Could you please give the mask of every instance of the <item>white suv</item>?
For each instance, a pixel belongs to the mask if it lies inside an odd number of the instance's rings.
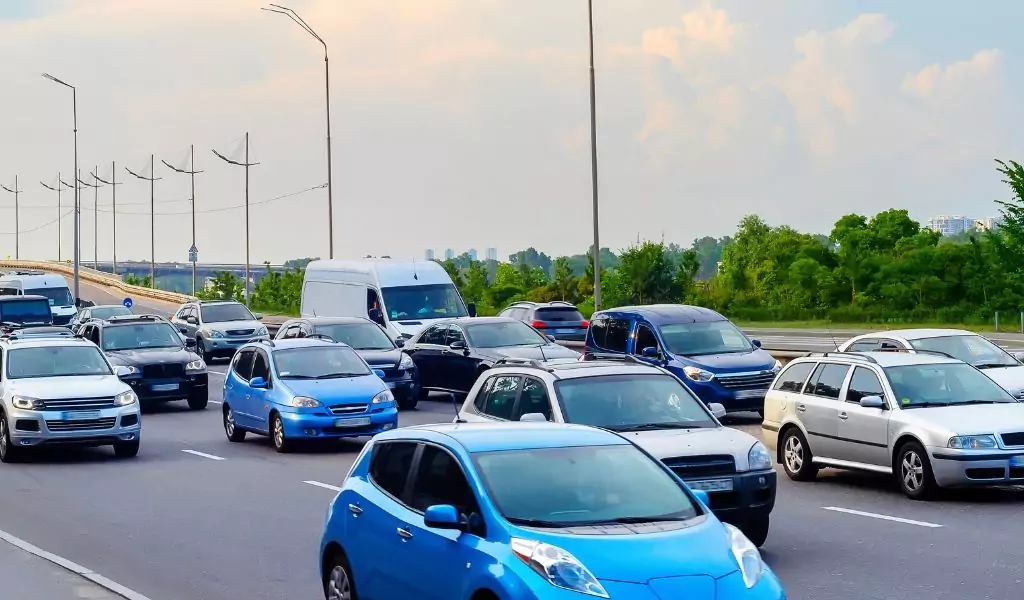
[[[812,480],[821,468],[855,469],[894,475],[905,494],[914,499],[926,499],[940,487],[1024,484],[1024,406],[979,369],[940,353],[897,351],[857,353],[827,353],[795,359],[779,373],[767,395],[762,429],[764,440],[792,480]]]

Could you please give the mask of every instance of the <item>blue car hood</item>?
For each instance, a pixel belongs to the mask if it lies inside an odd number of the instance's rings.
[[[306,396],[318,400],[327,406],[343,404],[368,403],[377,394],[388,388],[376,375],[371,375],[347,378],[312,380],[296,380],[280,379],[284,386],[296,396]]]
[[[707,575],[716,579],[736,571],[738,567],[731,553],[726,532],[717,519],[704,517],[703,522],[679,529],[659,532],[650,525],[636,526],[618,525],[605,528],[608,534],[595,531],[582,534],[560,533],[538,529],[520,528],[513,535],[554,545],[569,552],[579,560],[599,579],[636,583],[643,583],[656,578]]]
[[[775,360],[770,354],[760,348],[752,352],[739,354],[733,353],[687,357],[680,356],[674,366],[681,367],[690,365],[697,366],[712,372],[739,372],[769,370],[774,366]]]

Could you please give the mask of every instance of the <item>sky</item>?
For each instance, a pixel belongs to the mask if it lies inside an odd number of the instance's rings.
[[[917,220],[941,213],[996,216],[995,199],[1008,199],[993,159],[1024,159],[1024,39],[1019,34],[1024,2],[1007,0],[972,3],[948,0],[594,0],[594,13],[601,245],[617,250],[643,238],[688,244],[697,237],[730,235],[742,217],[755,212],[770,222],[826,235],[840,215],[906,207]],[[185,262],[192,239],[189,176],[166,168],[163,161],[188,171],[190,145],[195,147],[196,242],[201,262],[240,262],[245,260],[245,168],[221,161],[211,150],[243,163],[245,134],[250,134],[249,224],[252,263],[329,254],[323,46],[284,16],[263,11],[257,0],[0,0],[0,182],[12,190],[18,175],[21,258],[54,259],[58,246],[57,194],[41,185],[71,180],[74,158],[71,90],[40,77],[45,71],[77,87],[79,167],[109,182],[116,163],[116,216],[110,186],[82,189],[82,260],[110,260],[115,220],[118,260],[151,258],[150,182],[127,173],[150,177],[150,155],[154,155],[155,260]],[[288,0],[329,45],[335,257],[421,258],[426,250],[497,248],[501,257],[530,246],[553,255],[582,253],[592,242],[587,3],[582,0]],[[0,256],[15,254],[14,195],[0,195]],[[62,247],[66,259],[72,246],[71,191],[63,194]]]

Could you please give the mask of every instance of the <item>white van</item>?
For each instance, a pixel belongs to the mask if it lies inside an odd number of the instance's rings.
[[[301,298],[301,317],[357,317],[372,318],[369,309],[376,304],[380,308],[383,325],[394,339],[408,339],[436,320],[456,317],[475,316],[476,310],[472,302],[467,307],[444,267],[433,261],[404,261],[385,259],[366,259],[362,260],[318,260],[310,262],[306,267]]]
[[[0,295],[36,295],[46,297],[49,301],[54,325],[67,325],[77,313],[75,301],[66,280],[62,275],[35,270],[29,271],[8,271],[0,275]]]

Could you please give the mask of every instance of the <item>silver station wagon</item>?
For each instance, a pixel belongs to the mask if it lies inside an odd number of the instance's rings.
[[[855,353],[827,353],[795,359],[779,373],[766,398],[762,437],[792,480],[812,480],[822,467],[892,473],[905,494],[912,499],[928,499],[941,487],[1024,484],[1024,405],[977,368],[948,356],[916,350]]]

